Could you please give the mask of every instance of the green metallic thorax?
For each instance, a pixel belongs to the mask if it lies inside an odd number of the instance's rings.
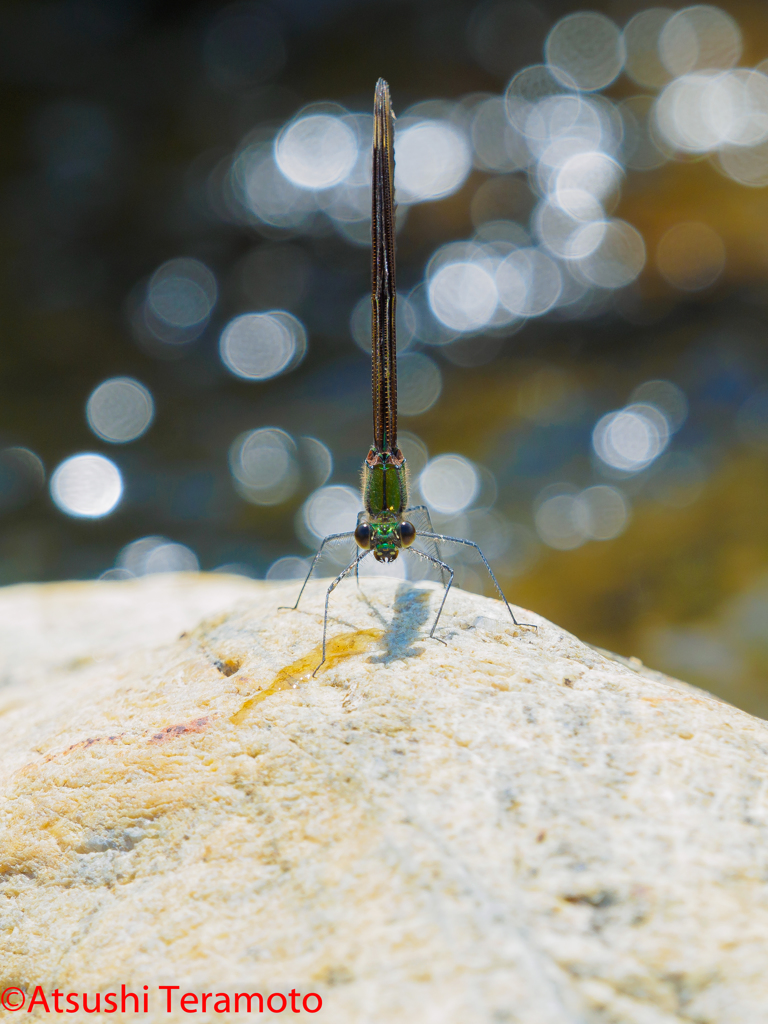
[[[405,459],[400,451],[380,451],[372,447],[363,465],[362,482],[362,497],[366,519],[370,524],[372,531],[371,549],[395,558],[400,546],[397,528],[408,505],[407,472]]]
[[[371,521],[381,516],[389,517],[393,513],[397,518],[404,510],[408,504],[406,467],[405,460],[400,451],[392,452],[371,449],[363,465],[362,490],[362,499],[367,514]]]

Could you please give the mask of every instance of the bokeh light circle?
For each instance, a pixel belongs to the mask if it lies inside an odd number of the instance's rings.
[[[617,487],[598,485],[585,489],[578,497],[578,507],[577,516],[589,538],[602,541],[614,539],[624,531],[629,519],[629,504],[622,492]]]
[[[306,332],[300,321],[290,313],[279,311],[243,314],[233,319],[224,329],[221,335],[219,345],[222,361],[233,374],[249,380],[267,380],[297,366],[306,351]]]
[[[742,147],[724,148],[719,151],[717,158],[721,169],[728,177],[742,185],[754,188],[762,188],[768,185],[768,142],[764,142],[753,147]]]
[[[245,146],[232,163],[228,177],[232,198],[231,204],[238,218],[248,221],[255,217],[259,221],[277,228],[296,230],[304,226],[317,208],[316,193],[293,182],[282,173],[275,160],[274,146],[264,143]]]
[[[58,466],[51,477],[50,492],[55,504],[68,515],[79,518],[100,518],[112,512],[119,503],[123,493],[123,481],[119,469],[110,459],[95,453],[83,453],[68,458]]]
[[[602,151],[589,150],[575,153],[564,162],[557,172],[555,182],[555,191],[558,197],[564,195],[563,205],[567,207],[567,196],[580,193],[585,193],[604,203],[617,194],[623,171],[617,161]]]
[[[577,122],[581,101],[577,94],[566,94],[564,89],[576,89],[573,81],[564,81],[567,77],[562,69],[558,69],[558,78],[554,75],[553,70],[545,65],[532,65],[517,73],[510,82],[505,93],[506,112],[510,123],[533,144],[549,141],[553,135],[566,131]]]
[[[396,134],[395,143],[395,183],[398,203],[414,203],[443,198],[457,191],[467,178],[472,166],[471,148],[465,135],[448,121],[427,119],[412,124]]]
[[[545,56],[552,73],[565,84],[575,83],[578,88],[587,91],[602,89],[611,83],[621,72],[625,57],[624,43],[621,33],[615,24],[602,13],[582,11],[567,15],[555,24],[548,36],[545,45]]]
[[[147,290],[147,306],[152,315],[170,328],[184,331],[204,323],[208,318],[217,300],[218,290],[216,279],[212,272],[200,261],[189,258],[179,258],[168,261],[158,268],[150,279]]]
[[[661,454],[668,444],[670,432],[666,418],[657,407],[639,403],[605,415],[596,424],[592,437],[594,451],[607,466],[629,473],[633,473],[645,468]]]
[[[718,7],[707,5],[695,5],[675,12],[664,25],[659,37],[659,54],[664,65],[672,75],[679,76],[695,70],[708,69],[723,69],[732,67],[738,62],[742,48],[741,32],[733,17]]]
[[[628,501],[618,488],[605,485],[590,487],[579,493],[571,486],[555,484],[546,487],[536,504],[534,518],[537,533],[544,543],[557,550],[573,550],[589,540],[608,541],[618,536],[625,530],[629,520],[630,510]]]
[[[111,443],[127,443],[140,437],[148,428],[154,416],[154,402],[148,389],[132,378],[121,377],[106,380],[95,388],[86,403],[86,416],[89,426],[97,436]]]
[[[768,138],[768,75],[747,68],[722,72],[711,70],[697,71],[680,77],[671,82],[660,95],[656,104],[655,119],[659,133],[669,146],[684,152],[702,153],[722,148],[725,153],[731,148],[754,148]]]
[[[171,572],[199,572],[199,562],[195,553],[187,546],[167,539],[161,536],[146,536],[130,543],[121,550],[116,561],[118,570],[133,576],[140,576]]]
[[[321,190],[330,188],[345,180],[354,167],[358,156],[358,145],[356,135],[352,128],[339,117],[317,113],[298,118],[285,127],[276,138],[274,151],[276,164],[284,176],[296,186],[309,190]]]
[[[568,260],[572,255],[572,238],[584,223],[603,219],[603,210],[599,202],[591,194],[581,191],[562,192],[556,197],[551,197],[539,204],[534,214],[532,222],[537,235],[544,247],[557,257]]]
[[[443,265],[430,279],[428,291],[429,301],[433,314],[445,325],[459,332],[478,330],[489,322],[496,308],[498,300],[497,286],[492,273],[478,262],[462,261]]]
[[[328,535],[354,531],[358,513],[362,508],[359,492],[350,487],[339,485],[329,485],[318,489],[312,493],[304,504],[301,514],[305,525],[315,539],[321,540]]]
[[[144,574],[152,574],[172,572],[199,572],[199,563],[196,555],[190,548],[183,544],[168,542],[157,546],[147,556],[144,568]]]
[[[500,302],[510,313],[520,317],[538,317],[554,307],[562,291],[562,276],[556,262],[540,250],[528,248],[514,251],[499,263],[496,272],[496,281]]]
[[[722,74],[716,80],[717,88],[713,88],[710,103],[711,114],[724,144],[739,147],[754,147],[768,138],[768,76],[758,71],[740,68]]]
[[[429,461],[419,477],[419,488],[424,499],[429,506],[436,511],[445,514],[456,514],[470,507],[480,492],[480,476],[476,468],[469,460],[458,454],[446,454],[437,456]]]
[[[537,534],[544,543],[557,550],[571,550],[580,546],[587,538],[580,513],[577,497],[574,493],[555,493],[538,503],[534,516],[534,522]]]
[[[584,278],[592,284],[605,289],[615,289],[623,287],[635,280],[643,269],[646,257],[645,246],[642,236],[633,226],[622,220],[614,219],[604,222],[595,222],[587,224],[573,235],[570,246],[572,262]]]
[[[289,434],[277,428],[261,428],[240,434],[231,445],[229,455],[229,465],[239,493],[251,503],[268,506],[279,504],[288,499],[296,490],[299,480],[299,471],[296,459],[297,446]]]

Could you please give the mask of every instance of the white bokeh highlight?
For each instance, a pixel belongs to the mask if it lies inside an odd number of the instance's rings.
[[[205,326],[218,298],[218,289],[216,278],[207,266],[198,260],[189,258],[176,258],[168,261],[159,267],[151,277],[147,288],[146,309],[149,327],[163,340],[183,340],[186,333]]]
[[[596,12],[575,12],[559,20],[550,32],[545,44],[545,56],[552,73],[566,85],[574,84],[580,89],[587,91],[602,89],[611,83],[621,72],[625,58],[625,49],[622,35],[615,23],[604,15]]]
[[[293,315],[281,310],[274,310],[269,312],[242,314],[229,322],[221,333],[219,348],[222,361],[233,374],[245,379],[258,381],[267,380],[296,367],[305,356],[307,345],[306,332],[302,323]]]
[[[572,550],[590,540],[607,541],[618,537],[625,530],[630,518],[630,507],[626,498],[618,488],[605,485],[592,486],[580,492],[567,485],[549,485],[536,505],[534,516],[536,530],[542,542],[557,550]]]
[[[670,437],[669,423],[661,410],[657,406],[641,403],[636,403],[614,412],[608,413],[599,420],[593,431],[592,439],[595,453],[608,467],[628,473],[635,473],[649,466],[667,447]]]
[[[354,531],[357,521],[357,513],[363,509],[359,492],[347,486],[339,485],[330,485],[315,490],[305,502],[301,512],[304,525],[314,539],[318,541],[332,534]]]
[[[91,430],[100,438],[114,444],[126,443],[135,440],[144,434],[149,427],[154,417],[154,404],[151,393],[144,385],[131,378],[120,377],[106,380],[96,387],[88,399],[86,406],[86,417]]]
[[[425,501],[433,510],[445,514],[457,514],[470,507],[479,494],[481,482],[477,469],[469,460],[458,454],[444,454],[431,459],[419,477],[419,489]]]
[[[459,332],[475,331],[487,324],[493,315],[498,301],[498,292],[494,276],[491,271],[477,262],[463,261],[443,265],[430,280],[428,292],[430,306],[437,319],[447,326]]]
[[[292,437],[284,431],[277,428],[261,428],[242,433],[231,444],[229,454],[229,464],[236,488],[240,495],[253,504],[268,506],[280,504],[292,496],[299,484],[299,468],[297,462],[297,447]]]
[[[737,23],[728,13],[717,7],[709,5],[695,5],[676,12],[665,23],[659,35],[659,55],[665,67],[672,75],[679,76],[695,70],[706,69],[726,69],[734,66],[741,56],[742,46],[741,33]]]
[[[123,481],[119,468],[109,459],[97,453],[82,453],[68,458],[58,466],[51,477],[50,490],[53,501],[65,514],[78,518],[98,518],[108,515],[116,508],[123,494]]]
[[[199,563],[196,555],[192,549],[183,544],[171,541],[161,536],[147,536],[132,542],[124,547],[119,554],[116,563],[118,569],[136,577],[147,575],[172,572],[199,572]]]
[[[287,180],[300,188],[311,190],[323,190],[333,187],[346,179],[355,166],[358,155],[357,136],[352,127],[339,117],[319,113],[300,117],[287,125],[279,134],[275,142],[274,154],[277,166]]]
[[[427,119],[418,121],[397,131],[395,139],[395,184],[398,203],[407,204],[440,199],[457,191],[465,181],[472,167],[472,151],[468,140],[464,133],[448,121]]]

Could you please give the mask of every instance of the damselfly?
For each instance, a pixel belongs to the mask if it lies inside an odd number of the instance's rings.
[[[353,571],[357,574],[360,562],[370,554],[380,563],[392,562],[405,550],[437,567],[445,584],[441,602],[429,634],[433,639],[446,599],[454,578],[454,570],[439,557],[417,546],[418,541],[429,541],[433,547],[437,542],[456,543],[474,548],[482,560],[515,625],[527,625],[518,623],[490,565],[477,544],[470,540],[434,533],[427,506],[409,506],[406,461],[397,443],[397,410],[396,315],[393,119],[388,84],[380,78],[375,89],[373,137],[372,188],[372,355],[373,443],[363,463],[362,476],[362,498],[364,509],[359,513],[356,529],[352,532],[331,535],[323,539],[293,608],[297,608],[307,583],[326,545],[335,541],[354,540],[357,545],[356,557],[333,580],[326,592],[321,666],[325,660],[328,616],[330,595],[343,579]],[[416,517],[425,522],[427,529],[417,529],[413,521]]]

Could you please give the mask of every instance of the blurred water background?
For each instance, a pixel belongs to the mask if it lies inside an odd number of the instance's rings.
[[[132,576],[198,568],[284,580],[301,574],[320,537],[355,523],[359,467],[370,442],[369,347],[370,114],[376,77],[388,78],[397,115],[398,278],[401,424],[415,498],[428,503],[439,529],[480,542],[512,601],[534,608],[585,639],[696,683],[757,714],[768,715],[768,16],[764,0],[693,6],[614,0],[583,8],[569,0],[298,0],[230,4],[76,0],[0,3],[0,254],[0,582]],[[482,571],[454,552],[460,586],[491,593]]]

